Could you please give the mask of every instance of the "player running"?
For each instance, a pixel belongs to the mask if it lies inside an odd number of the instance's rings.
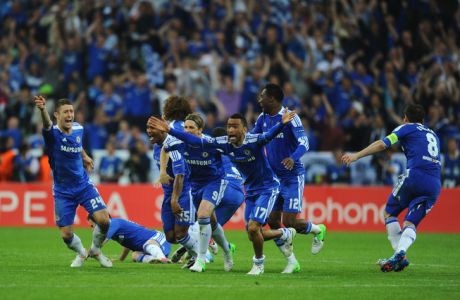
[[[155,144],[153,154],[154,158],[158,163],[160,160],[161,146],[167,146],[170,155],[167,161],[167,165],[165,169],[169,177],[172,178],[172,183],[162,184],[164,196],[161,212],[164,233],[168,242],[181,244],[190,252],[192,256],[196,256],[198,252],[198,240],[188,232],[189,226],[195,222],[195,209],[191,195],[189,178],[190,174],[190,170],[183,157],[184,149],[184,144],[180,141],[162,132],[147,124],[147,133],[152,144]],[[164,107],[164,116],[170,121],[170,125],[179,130],[183,130],[183,120],[190,111],[189,103],[186,99],[176,96],[171,96],[166,101]]]
[[[85,152],[82,146],[83,142],[83,127],[74,121],[74,109],[69,99],[61,99],[56,102],[54,114],[56,125],[53,124],[46,109],[46,99],[42,96],[34,96],[35,106],[39,109],[43,125],[43,133],[45,144],[45,151],[49,158],[49,163],[53,173],[53,192],[56,224],[67,247],[78,254],[71,264],[71,267],[81,267],[88,256],[93,257],[104,267],[112,267],[112,261],[102,254],[101,248],[106,237],[110,222],[109,216],[106,206],[99,193],[89,178],[85,169],[90,172],[94,167],[93,161]],[[83,206],[97,224],[94,228],[91,247],[87,253],[80,239],[74,232],[72,227],[78,205]]]
[[[227,123],[227,136],[215,138],[199,138],[190,134],[178,131],[172,128],[163,120],[155,118],[150,119],[151,125],[161,131],[166,132],[192,145],[201,146],[205,149],[220,149],[224,154],[228,155],[245,180],[246,196],[245,194],[246,205],[245,216],[248,221],[247,227],[249,239],[252,241],[255,255],[253,259],[253,266],[247,275],[259,275],[264,273],[263,241],[271,239],[280,238],[291,245],[295,233],[295,229],[261,230],[272,209],[278,193],[279,183],[269,165],[263,152],[263,147],[280,132],[285,124],[292,120],[296,113],[285,111],[280,123],[275,126],[268,132],[264,134],[253,134],[247,133],[247,124],[245,118],[240,114],[235,114],[230,117]]]
[[[383,139],[375,142],[359,152],[346,154],[341,159],[347,166],[361,158],[384,150],[394,144],[399,142],[407,160],[407,169],[405,174],[401,175],[387,201],[384,213],[385,222],[389,240],[394,251],[394,255],[388,259],[378,260],[382,272],[401,271],[410,264],[405,255],[408,249],[416,239],[416,227],[434,206],[441,189],[441,180],[440,146],[439,139],[433,131],[423,125],[425,113],[422,105],[411,104],[406,107],[404,114],[404,124],[394,129],[392,133]],[[406,208],[408,208],[402,231],[397,216]]]
[[[311,250],[313,254],[319,253],[322,248],[326,232],[326,227],[322,224],[317,225],[311,222],[297,217],[298,214],[302,212],[302,208],[304,185],[304,175],[305,171],[300,159],[308,150],[309,144],[300,119],[296,114],[292,121],[288,123],[278,135],[270,142],[266,146],[268,160],[272,169],[280,181],[280,192],[268,221],[269,226],[273,229],[281,228],[281,218],[285,227],[292,227],[296,229],[297,233],[304,234],[314,234]],[[267,84],[260,93],[258,101],[264,111],[258,116],[253,133],[265,133],[281,121],[283,108],[281,104],[284,97],[282,89],[277,84]],[[282,273],[292,273],[300,271],[300,265],[297,260],[292,249],[280,239],[274,239],[275,243],[286,258],[288,263]]]
[[[221,153],[216,149],[204,149],[201,145],[197,146],[185,144],[184,157],[191,170],[190,180],[192,193],[195,205],[198,209],[197,214],[200,231],[199,242],[199,253],[194,263],[189,269],[193,272],[203,272],[206,268],[206,255],[211,235],[224,252],[224,271],[230,271],[233,267],[233,254],[235,250],[235,246],[227,241],[222,227],[217,221],[214,212],[215,208],[220,205],[228,184],[222,164]],[[184,131],[199,137],[205,137],[202,133],[204,126],[204,120],[197,114],[190,114],[185,118]],[[164,146],[164,150],[168,150],[168,146]]]

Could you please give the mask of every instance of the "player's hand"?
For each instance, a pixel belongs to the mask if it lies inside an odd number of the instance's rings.
[[[288,158],[283,159],[281,162],[286,169],[288,170],[292,170],[294,166],[295,162],[294,161],[291,157],[286,157]]]
[[[41,96],[34,96],[34,99],[33,99],[36,106],[38,108],[41,110],[45,109],[46,105],[45,107],[46,100],[45,97]]]
[[[169,176],[166,172],[160,172],[160,176],[159,180],[161,184],[170,184],[174,179]]]
[[[147,127],[151,127],[166,133],[169,132],[170,128],[168,123],[163,119],[160,119],[155,117],[151,117],[148,119],[147,126]]]
[[[91,157],[90,157],[86,155],[81,159],[83,159],[83,163],[84,167],[88,173],[92,171],[94,168],[94,162]]]
[[[282,123],[285,124],[286,124],[292,120],[295,116],[296,115],[295,111],[291,111],[290,113],[286,107],[283,111],[282,119]]]
[[[176,216],[180,216],[182,214],[183,210],[182,208],[177,201],[172,201],[171,203],[171,207],[172,211]]]
[[[350,164],[358,159],[356,153],[348,153],[344,155],[343,155],[341,159],[343,164],[347,165],[345,166],[350,166]]]

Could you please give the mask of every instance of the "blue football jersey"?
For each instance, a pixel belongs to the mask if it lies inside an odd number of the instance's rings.
[[[190,169],[187,165],[183,158],[184,146],[181,141],[178,140],[173,137],[168,135],[162,144],[157,144],[153,145],[153,158],[157,165],[158,169],[160,169],[160,165],[161,147],[166,146],[165,151],[169,147],[169,151],[171,151],[166,169],[166,173],[167,173],[169,177],[174,178],[178,174],[184,174],[184,190],[189,184]],[[184,131],[184,122],[180,121],[173,121],[169,123],[170,127],[180,131]],[[173,185],[173,181],[169,184],[162,184],[163,190],[166,194],[166,192],[172,193]],[[180,147],[178,144],[182,144]]]
[[[72,126],[72,134],[64,134],[58,127],[57,125],[52,126],[50,130],[42,130],[46,146],[45,151],[49,158],[49,163],[53,173],[54,187],[56,189],[64,189],[70,186],[73,186],[88,182],[89,178],[83,166],[82,153],[83,149],[82,145],[83,141],[83,127],[75,121]]]
[[[222,162],[225,172],[225,179],[229,181],[229,183],[236,185],[241,187],[243,184],[243,179],[240,173],[236,167],[233,164],[228,156],[222,154],[221,159],[222,157]]]
[[[309,143],[302,124],[300,118],[296,115],[293,120],[284,126],[283,130],[270,142],[266,146],[268,160],[272,169],[278,177],[283,178],[296,176],[306,173],[300,159],[309,149]],[[260,113],[252,133],[264,133],[269,131],[272,127],[281,122],[283,112],[284,108],[278,114],[271,116],[265,113]],[[281,161],[290,156],[295,162],[293,169],[291,170],[286,169]]]
[[[392,133],[383,139],[383,141],[387,147],[398,142],[399,142],[407,160],[407,169],[417,169],[422,170],[426,173],[440,178],[441,165],[440,158],[440,143],[436,134],[430,129],[419,123],[406,123],[394,129]]]
[[[226,155],[228,155],[231,161],[242,175],[244,182],[247,195],[253,195],[261,191],[273,188],[279,186],[279,182],[272,170],[264,153],[264,145],[268,143],[276,134],[280,132],[282,128],[282,124],[278,124],[272,128],[269,132],[262,134],[253,134],[247,133],[241,146],[236,147],[228,142],[228,137],[224,136],[215,138],[206,137],[202,138],[172,129],[170,130],[170,134],[179,138],[189,144],[196,145],[201,145],[206,149],[210,148],[219,149]]]
[[[123,246],[133,251],[143,251],[143,244],[150,239],[154,239],[162,246],[167,243],[165,235],[161,232],[154,230],[150,230],[136,223],[127,220],[116,218],[112,218],[111,220],[109,229],[107,233],[107,239],[111,239],[117,242]]]
[[[223,179],[225,175],[221,157],[221,152],[216,149],[204,149],[202,145],[193,146],[193,145],[185,144],[184,156],[185,160],[189,166],[191,171],[190,180],[192,184],[196,184],[200,185],[209,183],[211,181]],[[208,138],[210,137],[206,136]]]

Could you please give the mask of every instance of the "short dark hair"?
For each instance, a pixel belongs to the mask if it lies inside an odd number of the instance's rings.
[[[184,121],[187,115],[191,114],[192,110],[188,101],[185,97],[179,96],[170,96],[166,101],[164,105],[163,111],[165,119],[169,121]]]
[[[194,122],[197,126],[198,129],[203,129],[205,124],[205,123],[202,117],[197,113],[193,113],[186,116],[185,121],[189,120]]]
[[[277,102],[281,103],[284,97],[284,93],[282,89],[279,85],[273,83],[269,83],[265,85],[264,89],[266,90],[266,94],[269,96],[274,98]]]
[[[60,99],[56,102],[55,107],[55,111],[57,112],[61,106],[68,105],[73,105],[73,104],[69,99],[63,98],[64,99]]]
[[[408,120],[412,123],[423,123],[423,121],[425,116],[425,112],[424,107],[418,104],[410,104],[408,105],[407,105],[404,111],[404,113]]]
[[[227,134],[226,130],[224,129],[226,128],[221,127],[217,127],[215,128],[214,128],[212,132],[212,136],[215,137],[226,136]]]
[[[244,127],[247,128],[248,126],[247,122],[244,116],[240,113],[236,113],[232,115],[228,118],[231,119],[240,119]]]

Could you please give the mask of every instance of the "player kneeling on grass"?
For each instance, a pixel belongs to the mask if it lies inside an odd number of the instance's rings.
[[[60,230],[63,240],[69,248],[78,254],[72,263],[70,267],[81,267],[88,256],[97,259],[103,267],[112,267],[112,261],[104,256],[101,251],[102,244],[106,237],[110,222],[109,215],[104,202],[87,174],[94,166],[92,159],[86,154],[82,146],[83,142],[83,127],[74,121],[74,109],[69,99],[59,99],[55,105],[54,117],[58,123],[54,126],[45,107],[46,99],[42,96],[34,96],[35,106],[39,109],[43,125],[43,135],[45,143],[45,151],[49,158],[49,163],[53,173],[53,192],[56,224]],[[79,237],[73,231],[72,227],[78,205],[83,206],[92,217],[96,224],[94,228],[91,248],[86,252]]]
[[[394,255],[388,259],[383,259],[378,261],[382,272],[401,271],[410,264],[406,257],[406,251],[416,239],[416,228],[426,215],[433,207],[440,192],[441,184],[440,144],[438,138],[434,132],[423,125],[425,113],[421,105],[410,104],[405,108],[404,124],[394,129],[392,133],[383,139],[375,142],[359,152],[344,155],[341,160],[347,165],[361,158],[383,150],[398,142],[401,146],[407,160],[407,170],[405,174],[401,175],[387,201],[384,213],[385,221],[389,240],[394,251]],[[397,217],[405,208],[409,209],[404,221],[404,226],[402,231]]]
[[[171,250],[171,245],[166,240],[165,235],[161,232],[154,230],[150,230],[136,223],[126,220],[118,218],[112,218],[110,224],[107,234],[106,242],[111,239],[117,242],[124,247],[123,251],[119,258],[121,262],[126,258],[130,250],[133,251],[132,258],[134,262],[149,263],[168,263],[172,262],[167,257]],[[87,218],[93,228],[96,224],[90,214]]]

